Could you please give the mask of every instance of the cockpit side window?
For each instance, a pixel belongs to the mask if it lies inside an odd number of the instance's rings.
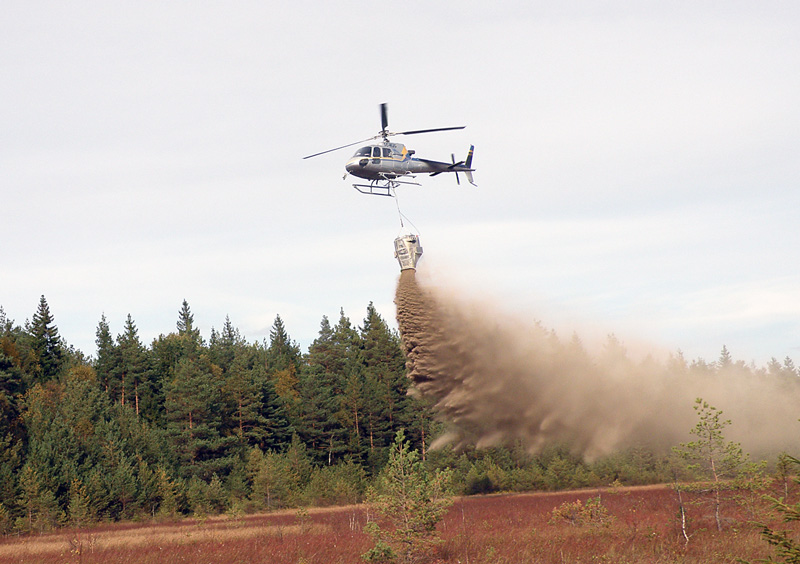
[[[377,147],[373,147],[372,157],[380,157],[381,155],[381,148],[376,146]]]

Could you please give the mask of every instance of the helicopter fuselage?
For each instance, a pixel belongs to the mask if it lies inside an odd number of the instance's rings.
[[[391,143],[387,142],[365,146],[357,150],[351,159],[346,163],[345,168],[348,173],[357,177],[372,181],[390,180],[405,176],[427,173],[433,175],[448,172],[472,172],[469,163],[465,165],[463,161],[450,163],[417,158],[412,156],[415,151],[407,149],[402,143]]]

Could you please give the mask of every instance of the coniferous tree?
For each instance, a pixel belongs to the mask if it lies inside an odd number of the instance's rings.
[[[675,448],[676,453],[690,463],[689,468],[698,471],[702,477],[712,481],[705,491],[711,492],[717,530],[722,531],[721,511],[721,493],[726,487],[725,480],[735,477],[749,457],[744,454],[740,444],[725,440],[724,430],[732,421],[721,419],[722,411],[697,397],[694,408],[698,415],[698,424],[690,431],[697,439],[688,443],[681,443],[680,447]]]
[[[109,325],[104,314],[102,314],[96,332],[96,342],[97,351],[94,366],[100,383],[108,394],[111,399],[119,398],[119,387],[114,375],[118,370],[119,360],[119,352],[114,342]]]
[[[310,450],[312,456],[319,461],[323,460],[326,445],[333,426],[330,415],[333,403],[332,390],[328,376],[332,331],[328,318],[323,315],[319,335],[310,346],[298,378],[298,391],[299,397],[298,410],[294,419],[294,425],[297,433]]]
[[[336,371],[335,378],[335,389],[338,400],[338,409],[334,415],[345,435],[346,441],[342,448],[343,453],[358,460],[364,455],[362,442],[364,406],[363,391],[363,367],[360,357],[360,336],[342,309],[339,320],[333,330],[333,365]]]
[[[277,315],[270,332],[270,344],[266,351],[265,365],[269,375],[273,382],[277,393],[285,403],[288,411],[294,411],[298,397],[298,372],[300,360],[300,347],[290,339],[280,315]]]
[[[155,403],[150,360],[148,355],[138,336],[138,331],[132,317],[128,314],[124,328],[124,332],[117,337],[117,348],[119,355],[119,361],[116,371],[120,387],[120,403],[124,406],[127,401],[138,415],[144,409],[151,417],[155,416],[156,407]]]
[[[272,449],[279,450],[288,440],[291,434],[289,423],[285,414],[284,406],[275,391],[273,382],[267,375],[263,365],[257,362],[257,354],[253,347],[242,345],[237,347],[233,361],[225,375],[225,390],[232,401],[231,428],[242,446],[257,446],[263,450]]]
[[[222,435],[224,410],[224,396],[217,375],[212,373],[210,363],[205,360],[188,357],[179,360],[174,374],[165,391],[165,403],[167,423],[167,429],[180,465],[182,475],[186,478],[195,477],[208,482],[214,474],[226,475],[233,464],[233,447],[237,441],[234,435]]]
[[[282,370],[293,369],[295,373],[300,360],[300,351],[298,345],[291,340],[281,317],[278,314],[270,330],[270,342],[267,354],[267,366],[271,372]]]
[[[29,333],[31,337],[31,347],[37,359],[39,368],[36,375],[38,381],[47,381],[56,377],[61,370],[65,357],[65,353],[58,330],[44,295],[42,295],[36,312],[29,327]]]
[[[295,426],[301,439],[309,447],[311,456],[319,462],[331,465],[345,453],[347,441],[347,429],[343,427],[339,415],[346,371],[348,347],[345,341],[353,337],[348,333],[349,321],[341,310],[340,323],[333,329],[327,317],[322,318],[319,335],[311,344],[300,377],[300,409]]]
[[[429,472],[421,460],[418,452],[411,449],[402,431],[398,431],[389,456],[389,461],[379,476],[377,486],[368,492],[368,502],[380,518],[378,522],[372,522],[368,532],[376,539],[376,546],[363,556],[370,561],[396,561],[409,563],[433,560],[432,554],[435,547],[442,542],[436,531],[436,525],[443,517],[452,502],[450,491],[451,474],[447,471]],[[388,522],[390,527],[380,527]]]
[[[793,360],[787,356],[784,360],[783,364],[784,370],[785,375],[789,377],[798,377],[798,371],[794,364]]]
[[[231,322],[227,315],[221,332],[216,332],[213,327],[209,342],[209,354],[212,362],[222,368],[223,371],[227,371],[234,361],[236,354],[240,347],[246,346],[245,340]]]
[[[182,339],[184,349],[183,354],[196,354],[198,350],[202,345],[202,340],[199,329],[195,328],[194,323],[194,318],[188,303],[184,298],[179,314],[177,325],[178,334]]]
[[[418,440],[420,433],[412,423],[414,410],[418,407],[408,395],[408,381],[405,375],[405,362],[399,336],[391,331],[371,302],[367,309],[367,315],[360,331],[361,359],[363,364],[367,404],[368,429],[370,450],[377,448],[389,448],[398,429],[405,428],[407,433]]]
[[[720,370],[724,370],[730,368],[734,363],[731,354],[725,345],[723,345],[719,358],[716,364],[719,371]]]

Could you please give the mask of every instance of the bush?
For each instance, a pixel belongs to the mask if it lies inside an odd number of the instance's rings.
[[[566,501],[560,506],[554,509],[551,514],[550,524],[556,524],[562,522],[566,522],[573,526],[605,526],[609,525],[613,518],[609,513],[607,509],[602,503],[601,496],[587,499],[583,504],[579,499],[571,503]]]

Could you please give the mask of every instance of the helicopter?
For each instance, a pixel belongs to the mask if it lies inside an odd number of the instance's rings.
[[[361,193],[394,197],[394,189],[403,184],[422,185],[406,179],[414,179],[416,174],[429,174],[435,176],[444,173],[455,173],[456,181],[460,185],[458,173],[463,172],[471,184],[476,186],[472,174],[475,170],[472,166],[474,145],[471,145],[465,160],[456,162],[454,154],[451,154],[451,163],[413,157],[416,151],[408,149],[403,143],[389,142],[389,137],[403,135],[407,135],[464,129],[465,126],[450,127],[394,132],[388,131],[388,120],[387,103],[381,103],[380,108],[382,130],[377,135],[366,139],[303,157],[307,159],[356,145],[380,139],[382,141],[363,146],[358,149],[345,165],[346,172],[343,179],[349,174],[361,179],[368,180],[368,184],[354,182],[353,187]]]

